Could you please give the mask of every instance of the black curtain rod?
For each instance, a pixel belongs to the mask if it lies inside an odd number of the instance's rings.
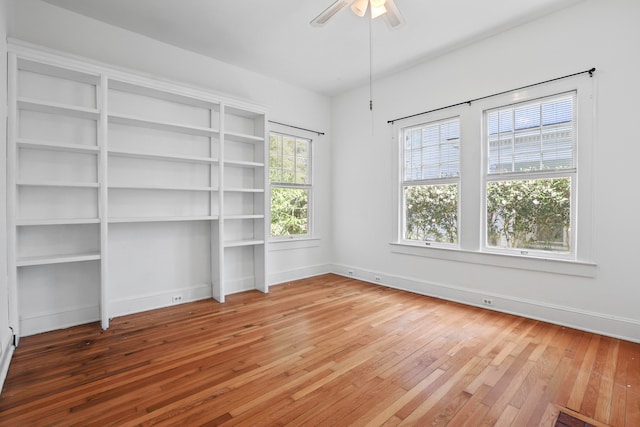
[[[292,128],[297,129],[314,133],[316,133],[318,136],[325,135],[325,133],[300,127],[295,126],[279,122],[270,120],[267,121],[270,123],[276,124]]]
[[[454,104],[407,116],[390,120],[386,123],[391,124],[397,121],[403,120],[434,112],[466,104],[470,105],[474,102],[492,97],[501,95],[544,84],[579,75],[588,73],[590,77],[593,77],[593,73],[596,71],[596,67],[583,71],[548,80],[524,86],[518,88],[500,92],[466,101]]]

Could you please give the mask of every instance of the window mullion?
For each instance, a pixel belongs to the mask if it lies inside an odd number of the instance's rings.
[[[297,179],[297,175],[298,167],[297,169],[298,149],[297,151],[298,145],[298,138],[294,139],[293,164],[293,181],[295,184],[298,180]]]
[[[544,166],[544,162],[543,139],[543,130],[544,126],[543,119],[542,104],[540,104],[539,109],[540,125],[538,130],[539,138],[538,150],[539,160],[539,167],[541,170]]]
[[[515,157],[516,147],[515,143],[516,139],[515,124],[515,110],[514,108],[511,112],[511,121],[512,125],[511,132],[511,171],[515,171]]]

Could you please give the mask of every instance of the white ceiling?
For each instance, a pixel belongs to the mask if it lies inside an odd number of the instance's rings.
[[[347,7],[322,28],[309,26],[309,22],[335,0],[47,0],[43,1],[146,36],[324,94],[332,95],[367,83],[369,78],[369,35],[368,19],[355,16]],[[374,20],[372,25],[374,78],[408,67],[474,41],[497,33],[576,3],[583,0],[394,0],[407,21],[404,27],[390,31],[382,20]]]

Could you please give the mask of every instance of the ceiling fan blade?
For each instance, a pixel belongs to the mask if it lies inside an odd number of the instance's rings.
[[[401,27],[405,22],[404,18],[395,4],[394,0],[386,0],[385,6],[387,11],[383,16],[385,21],[389,28],[394,29]]]
[[[335,15],[341,10],[347,6],[351,5],[355,0],[337,0],[331,5],[311,21],[310,24],[313,26],[322,26],[325,24]]]

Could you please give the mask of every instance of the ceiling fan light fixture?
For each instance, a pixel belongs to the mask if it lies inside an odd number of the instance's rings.
[[[352,4],[351,8],[354,13],[358,16],[363,17],[365,14],[368,7],[369,1],[370,0],[357,0]]]
[[[371,18],[374,19],[386,13],[388,11],[387,10],[384,6],[378,7],[373,7],[372,5],[371,12]]]
[[[385,22],[390,29],[395,29],[401,27],[405,22],[402,15],[396,6],[394,0],[335,0],[332,4],[309,23],[313,26],[322,27],[330,20],[341,10],[347,6],[350,6],[353,12],[358,16],[362,17],[366,15],[368,8],[371,12],[371,20],[383,15]]]
[[[386,0],[370,0],[371,8],[371,18],[374,19],[386,13],[387,11],[386,7],[385,6]]]

